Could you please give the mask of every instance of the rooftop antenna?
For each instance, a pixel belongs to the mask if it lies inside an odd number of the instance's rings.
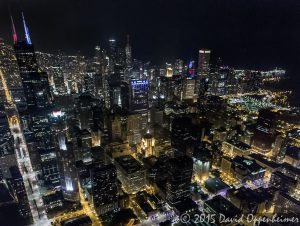
[[[23,11],[21,14],[22,14],[23,26],[24,26],[25,38],[28,45],[32,45],[31,39],[30,36],[28,27],[27,27],[24,15]]]

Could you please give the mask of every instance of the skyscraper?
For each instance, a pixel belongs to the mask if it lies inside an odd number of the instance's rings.
[[[116,167],[112,164],[111,164],[101,167],[95,167],[95,168],[91,170],[92,178],[92,198],[94,207],[98,215],[103,214],[112,210],[116,209],[118,206],[118,199],[117,178],[117,174]]]
[[[40,149],[38,150],[41,160],[41,166],[45,184],[53,186],[53,187],[61,185],[60,184],[60,178],[58,166],[56,153],[54,148],[50,148],[46,149]]]
[[[145,157],[154,156],[155,154],[155,138],[149,133],[151,132],[147,132],[143,137],[142,140],[141,151],[144,155]]]
[[[121,109],[126,111],[129,110],[129,87],[128,83],[124,82],[110,82],[109,87],[111,88],[109,89],[110,95],[110,107],[113,108],[118,105]]]
[[[196,92],[197,93],[199,97],[204,97],[202,96],[206,93],[207,85],[206,87],[207,80],[209,76],[210,70],[210,59],[211,51],[209,50],[208,50],[203,49],[199,50],[198,69],[197,81]]]
[[[260,152],[265,153],[270,152],[272,149],[274,141],[275,143],[276,133],[276,128],[278,121],[278,114],[277,112],[272,110],[273,109],[261,109],[259,112],[258,118],[256,123],[256,127],[254,133],[251,146],[259,150]]]
[[[185,79],[183,83],[183,99],[192,99],[194,98],[195,90],[195,79],[191,77],[189,77]]]
[[[13,166],[10,168],[10,172],[12,176],[11,181],[10,179],[11,183],[13,190],[13,191],[18,201],[19,210],[23,218],[29,220],[32,218],[30,207],[27,195],[24,183],[22,176],[17,166]]]
[[[208,76],[210,67],[210,56],[211,52],[210,50],[206,50],[203,49],[199,50],[198,70],[198,76],[200,76],[200,79]]]
[[[131,67],[132,63],[132,49],[130,43],[130,38],[128,34],[127,36],[127,43],[125,48],[126,58],[126,67],[129,68]]]
[[[148,107],[148,97],[149,85],[149,81],[147,80],[131,80],[131,103],[132,111],[135,112],[143,112],[147,111]]]
[[[187,152],[188,148],[192,147],[191,146],[191,134],[192,122],[191,118],[187,117],[180,117],[172,120],[171,129],[171,141],[172,147],[177,151],[175,152],[179,155],[185,155]]]
[[[41,175],[47,185],[59,185],[59,173],[57,167],[57,158],[53,150],[55,146],[55,141],[52,132],[49,117],[52,105],[52,98],[51,96],[49,82],[47,73],[41,72],[38,66],[33,44],[30,38],[29,31],[23,13],[22,16],[25,35],[25,39],[19,42],[17,38],[14,38],[14,49],[18,64],[24,92],[24,95],[26,99],[27,111],[20,115],[24,121],[22,126],[26,123],[28,133],[25,134],[26,143],[29,145],[29,154],[30,160],[34,162],[33,167],[34,170],[40,170]],[[44,152],[38,150],[46,150]],[[15,34],[13,37],[17,37]]]
[[[178,156],[180,157],[173,158],[169,160],[168,176],[166,188],[166,198],[169,204],[173,205],[190,197],[190,187],[193,169],[193,161],[190,157],[186,156]]]
[[[109,49],[108,53],[109,59],[109,72],[112,73],[114,72],[114,67],[116,63],[117,52],[116,45],[116,40],[114,39],[109,39]]]
[[[222,67],[217,68],[212,71],[211,70],[209,81],[209,92],[211,95],[215,95],[220,96],[228,94],[232,94],[236,92],[236,85],[235,81],[234,76],[231,69],[229,67],[225,66],[220,66]]]
[[[42,73],[38,70],[38,66],[34,50],[34,47],[31,41],[28,28],[25,21],[24,15],[22,14],[23,23],[25,32],[25,41],[18,41],[15,33],[13,34],[14,40],[14,48],[19,68],[26,100],[27,105],[29,110],[37,108],[43,108],[48,107],[51,103],[51,97],[49,83],[48,78],[46,73]]]
[[[195,62],[194,61],[190,61],[188,65],[187,76],[190,78],[194,78],[196,73],[195,72]]]
[[[116,58],[116,64],[122,67],[122,68],[124,67],[125,69],[126,63],[126,49],[122,47],[118,47],[117,49]]]
[[[145,169],[141,163],[140,162],[130,155],[123,155],[114,159],[114,162],[117,168],[118,176],[118,178],[121,182],[125,192],[129,194],[133,194],[138,192],[146,187],[146,173]]]

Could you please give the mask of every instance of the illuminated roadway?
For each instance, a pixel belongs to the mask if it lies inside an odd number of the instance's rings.
[[[54,222],[54,226],[60,226],[62,221],[77,217],[83,215],[84,215],[84,211],[83,209],[81,210],[77,210],[79,211],[65,213],[58,216],[54,217],[53,222]]]
[[[84,213],[90,217],[93,226],[102,226],[102,225],[99,218],[96,213],[94,209],[95,208],[92,208],[89,202],[85,200],[83,192],[81,188],[80,184],[78,185],[79,189],[80,200]]]
[[[50,223],[43,208],[43,203],[41,195],[39,189],[37,181],[35,172],[33,171],[28,151],[25,139],[19,123],[18,121],[16,124],[10,124],[10,128],[15,141],[15,149],[19,168],[22,175],[26,191],[29,201],[31,211],[34,222],[34,225],[50,225]],[[14,117],[16,116],[11,116]]]
[[[89,216],[92,222],[92,226],[102,226],[100,220],[96,214],[94,210],[90,205],[88,201],[85,200],[83,192],[79,183],[79,188],[80,202],[82,206],[82,209],[77,211],[65,213],[59,216],[57,216],[53,219],[54,223],[55,226],[60,226],[62,221],[69,220],[67,219],[75,218],[82,215],[86,215]]]
[[[0,69],[0,77],[3,87],[5,94],[6,99],[6,103],[5,108],[8,119],[11,132],[14,138],[16,159],[17,159],[18,166],[24,181],[25,189],[28,197],[30,208],[32,215],[34,223],[32,224],[35,226],[46,226],[51,225],[51,221],[48,219],[44,208],[41,194],[39,190],[38,183],[35,172],[33,170],[27,146],[23,131],[21,127],[20,118],[16,107],[14,103],[3,74]],[[88,215],[91,219],[94,226],[102,226],[102,225],[94,210],[85,199],[79,184],[80,192],[79,190],[80,197],[80,201],[83,209],[79,211],[67,213],[60,216],[54,218],[54,222],[59,222],[63,220],[71,218],[84,214]]]
[[[21,175],[22,175],[25,188],[29,202],[30,208],[34,223],[32,224],[38,226],[42,225],[46,226],[51,224],[47,217],[47,216],[43,207],[43,203],[41,195],[39,191],[36,175],[32,168],[31,160],[30,159],[28,150],[23,131],[21,127],[19,115],[8,88],[3,74],[0,69],[0,79],[1,79],[4,91],[5,91],[6,103],[5,107],[11,132],[14,138],[15,148],[15,152],[18,165]]]

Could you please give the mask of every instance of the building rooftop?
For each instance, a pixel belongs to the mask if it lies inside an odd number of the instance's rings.
[[[169,164],[174,167],[178,170],[183,169],[190,169],[193,164],[193,162],[192,158],[191,158],[187,156],[180,156],[173,158],[169,159]]]
[[[13,179],[22,179],[23,181],[23,178],[17,166],[13,166],[9,168],[11,174]]]
[[[92,222],[89,216],[85,215],[84,215],[74,218],[69,219],[62,222],[62,226],[75,226],[86,225],[84,226],[92,225]]]
[[[138,195],[136,197],[136,201],[142,210],[147,214],[153,211],[155,210],[151,207],[151,206],[147,201],[145,196],[147,195],[143,193],[138,193]]]
[[[0,206],[3,203],[5,203],[13,201],[14,199],[10,193],[7,187],[4,183],[1,182],[0,185]]]
[[[153,135],[149,133],[147,133],[143,135],[143,138],[146,139],[152,139],[153,137]]]
[[[42,197],[44,204],[51,204],[51,203],[59,200],[63,200],[63,196],[61,191],[58,191],[50,193],[46,195],[45,195]]]
[[[233,139],[229,140],[226,142],[240,149],[245,151],[251,149],[251,148],[252,147],[247,144],[238,140]]]
[[[220,179],[218,178],[208,178],[205,182],[205,186],[208,191],[215,194],[220,192],[221,191],[222,191],[229,188],[229,186]]]
[[[240,156],[236,156],[232,161],[235,165],[241,167],[245,169],[252,174],[260,173],[261,172],[265,171],[265,168],[264,168],[257,163],[256,162],[255,160],[246,158]]]
[[[265,165],[271,168],[277,168],[281,165],[277,163],[276,162],[267,160],[263,155],[255,153],[253,153],[247,156],[250,157],[259,162],[260,162]]]
[[[288,146],[286,150],[286,156],[288,156],[294,159],[299,160],[300,160],[300,147],[292,146]]]
[[[297,185],[298,181],[287,175],[286,175],[283,173],[279,171],[277,171],[273,173],[275,176],[279,177],[285,181],[285,182],[289,181],[291,183],[295,184],[295,186]]]
[[[299,206],[300,208],[300,201],[296,199],[288,194],[284,192],[280,192],[280,195],[291,202]]]
[[[128,173],[133,173],[135,172],[143,169],[143,167],[140,162],[138,162],[135,158],[130,155],[126,155],[119,157],[115,158],[115,161]]]
[[[229,201],[220,195],[218,195],[209,200],[205,201],[205,206],[207,206],[216,213],[225,215],[225,217],[234,217],[239,214],[240,214],[240,210],[237,208]]]
[[[297,168],[287,163],[284,163],[280,166],[284,169],[283,170],[292,172],[293,173],[296,175],[298,175],[296,174],[300,175],[300,169]]]
[[[227,191],[229,196],[233,196],[237,198],[242,201],[251,203],[254,202],[259,203],[257,204],[264,202],[265,200],[269,200],[271,199],[271,195],[264,189],[265,190],[258,190],[260,189],[253,190],[249,188],[243,187],[241,187],[237,189],[233,188]]]
[[[265,149],[267,150],[272,148],[272,145],[275,141],[275,136],[271,135],[273,134],[264,133],[260,131],[255,131],[253,138],[253,143],[252,145],[258,148],[265,150]]]
[[[179,213],[184,213],[189,211],[192,210],[198,209],[198,206],[192,199],[188,198],[180,202],[175,204],[174,207]]]

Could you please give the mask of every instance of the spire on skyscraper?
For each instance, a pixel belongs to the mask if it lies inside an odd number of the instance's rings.
[[[14,44],[16,44],[18,40],[16,31],[13,18],[14,17],[10,16],[11,18],[12,28],[13,36],[13,40]]]
[[[22,17],[24,29],[25,34],[25,38],[28,45],[30,45],[33,43],[31,41],[28,27],[27,27],[24,15],[23,11],[22,13]]]

